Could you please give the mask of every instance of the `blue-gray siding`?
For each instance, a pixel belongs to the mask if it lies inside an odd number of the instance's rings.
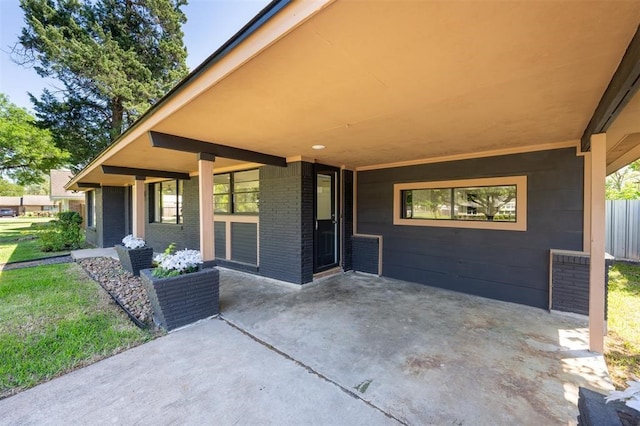
[[[231,223],[231,260],[238,262],[256,265],[257,263],[257,224],[253,223]]]
[[[214,224],[214,237],[215,251],[215,255],[217,259],[226,259],[226,222],[216,221]]]
[[[543,308],[548,306],[549,249],[581,250],[583,234],[583,159],[575,155],[575,148],[536,152],[359,172],[357,181],[358,233],[381,235],[384,237],[382,275],[425,284]],[[393,183],[463,179],[525,175],[528,179],[528,223],[526,232],[393,225]]]

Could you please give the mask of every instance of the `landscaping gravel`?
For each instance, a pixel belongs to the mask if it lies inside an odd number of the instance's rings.
[[[105,257],[97,257],[93,258],[81,259],[77,261],[94,280],[95,280],[133,314],[137,319],[146,324],[152,324],[152,312],[150,303],[145,289],[140,278],[134,276],[122,268],[118,260]]]

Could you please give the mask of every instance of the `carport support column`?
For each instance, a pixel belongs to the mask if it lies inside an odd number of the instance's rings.
[[[215,156],[211,154],[201,153],[198,156],[199,184],[199,208],[200,230],[200,250],[204,264],[213,264],[215,260],[214,241],[214,223],[213,192],[213,164],[215,160]]]
[[[133,187],[133,212],[132,210],[133,220],[132,229],[134,237],[145,239],[145,235],[145,196],[144,191],[145,181],[145,177],[141,176],[135,176],[135,183]]]
[[[590,262],[589,295],[589,346],[591,351],[604,353],[605,317],[605,223],[605,190],[606,168],[606,133],[591,135],[591,175],[590,190],[591,194],[590,237]]]

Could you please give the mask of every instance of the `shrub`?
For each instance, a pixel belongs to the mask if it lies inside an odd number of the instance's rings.
[[[82,231],[81,226],[82,222],[82,218],[78,212],[62,212],[57,214],[58,219],[49,222],[44,230],[40,234],[41,251],[59,251],[63,250],[76,249],[80,248],[82,240]]]

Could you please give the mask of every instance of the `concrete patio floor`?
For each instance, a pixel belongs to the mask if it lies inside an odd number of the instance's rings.
[[[583,386],[602,392],[612,389],[603,357],[588,351],[588,332],[586,319],[405,282],[353,273],[342,274],[326,278],[306,289],[294,290],[242,273],[225,270],[221,294],[221,310],[225,319],[296,360],[398,420],[407,424],[543,425],[576,423],[578,386]]]
[[[342,424],[529,425],[576,424],[578,385],[601,391],[611,389],[603,358],[587,351],[587,325],[584,319],[393,280],[351,273],[329,277],[301,290],[252,275],[222,269],[221,296],[222,319],[206,320],[0,401],[0,424],[290,424]]]

